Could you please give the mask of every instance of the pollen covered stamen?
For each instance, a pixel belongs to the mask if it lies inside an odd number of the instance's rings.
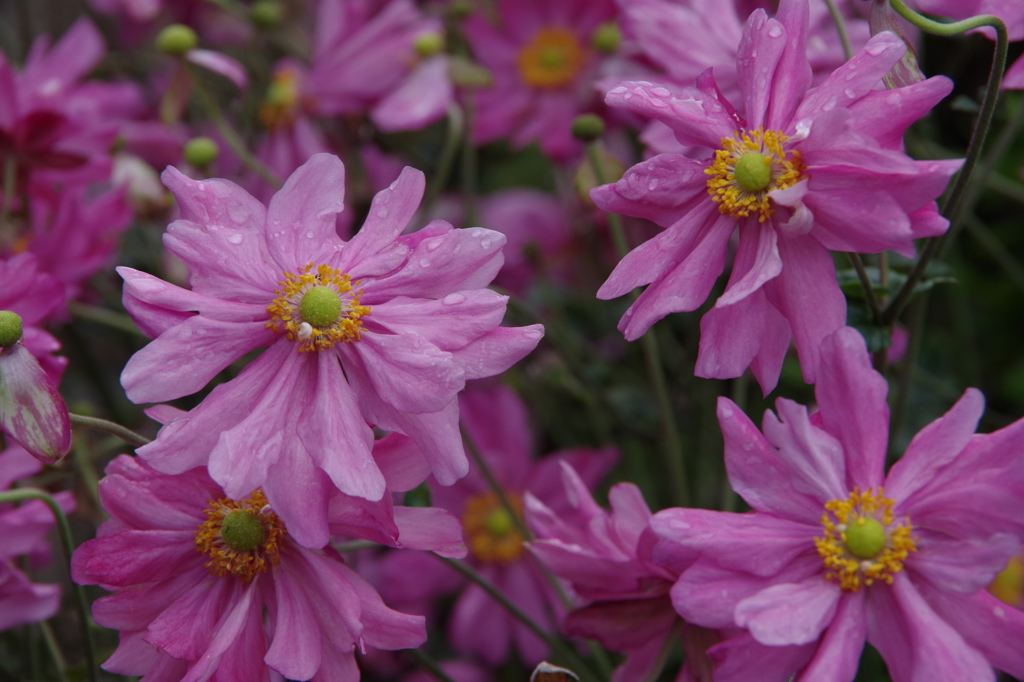
[[[837,581],[844,590],[857,592],[862,584],[870,585],[877,580],[892,584],[894,575],[903,569],[903,563],[909,554],[917,549],[911,534],[912,526],[907,518],[894,523],[893,510],[894,501],[884,497],[883,489],[869,489],[862,493],[855,487],[847,499],[828,501],[821,520],[825,537],[815,539],[816,548],[824,563],[827,579]]]
[[[516,520],[503,505],[495,493],[487,492],[470,498],[466,503],[463,515],[464,536],[469,549],[477,559],[484,562],[509,563],[519,558],[523,550],[523,538],[517,527]],[[521,499],[518,495],[507,493],[511,505],[518,517],[522,519],[522,506]]]
[[[571,84],[582,69],[587,59],[587,54],[584,48],[571,30],[557,27],[541,28],[529,43],[524,46],[519,55],[518,70],[524,82],[532,87],[543,88],[558,88]]]
[[[716,151],[714,161],[704,172],[712,177],[706,183],[713,201],[719,205],[720,212],[737,218],[757,215],[760,223],[766,221],[774,212],[769,200],[768,193],[774,190],[790,187],[804,178],[804,168],[799,151],[785,149],[784,144],[788,138],[780,132],[759,129],[742,132],[736,131],[733,137],[721,138],[722,148]]]
[[[299,352],[332,348],[338,341],[347,343],[361,340],[362,318],[370,313],[371,308],[360,304],[361,290],[355,291],[352,285],[358,285],[359,281],[351,282],[350,277],[327,265],[321,265],[315,268],[311,262],[296,274],[285,272],[285,278],[275,292],[278,297],[266,308],[271,318],[265,325],[277,332],[285,331],[288,339],[299,341]]]
[[[247,498],[239,501],[224,498],[208,501],[209,508],[203,511],[207,518],[196,531],[195,543],[197,550],[211,558],[205,565],[212,575],[223,577],[232,575],[248,583],[258,574],[279,563],[280,544],[286,534],[283,523],[271,509],[262,491],[258,489]]]

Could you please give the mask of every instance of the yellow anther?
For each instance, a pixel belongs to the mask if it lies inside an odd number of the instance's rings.
[[[471,497],[465,504],[463,515],[464,536],[468,547],[475,557],[481,561],[506,564],[516,560],[521,556],[523,549],[523,538],[516,526],[515,520],[501,502],[495,493],[489,492]],[[513,493],[506,493],[518,519],[522,519],[522,507],[521,498]]]
[[[533,87],[549,89],[558,88],[571,84],[583,68],[587,60],[587,52],[571,30],[557,27],[547,27],[539,30],[532,39],[520,52],[518,62],[518,70],[524,82]]]
[[[721,138],[722,148],[716,151],[712,164],[704,172],[712,177],[707,182],[708,191],[721,212],[738,218],[757,215],[760,223],[766,221],[774,212],[769,200],[768,193],[774,190],[790,187],[806,177],[799,151],[786,151],[784,144],[788,138],[780,132],[759,128],[745,132],[735,131],[733,137]]]
[[[257,488],[248,498],[238,501],[225,498],[208,501],[209,508],[203,511],[207,518],[196,531],[195,545],[198,551],[211,558],[205,565],[212,575],[223,577],[232,575],[246,583],[280,562],[280,544],[286,534],[284,524],[270,508],[263,491]]]
[[[350,277],[327,265],[321,265],[314,268],[314,263],[310,263],[297,274],[284,272],[285,278],[275,292],[278,297],[266,308],[271,318],[265,325],[277,332],[284,332],[289,340],[298,341],[300,352],[330,348],[340,341],[348,343],[361,340],[362,318],[371,312],[370,306],[361,305],[359,300],[363,290],[355,291]]]

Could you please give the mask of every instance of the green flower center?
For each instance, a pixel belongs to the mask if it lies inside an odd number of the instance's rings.
[[[6,348],[12,346],[21,339],[23,332],[22,318],[19,315],[11,311],[0,311],[0,348]]]
[[[505,508],[500,508],[492,511],[486,518],[485,525],[487,532],[496,537],[503,537],[511,533],[514,528],[514,520]]]
[[[328,327],[338,320],[342,309],[342,303],[338,292],[326,286],[314,286],[304,294],[299,306],[299,312],[304,320],[315,327]]]
[[[248,511],[236,510],[225,515],[221,528],[221,536],[225,544],[233,550],[241,552],[251,552],[260,547],[266,539],[266,531],[261,521]]]
[[[878,555],[885,546],[886,540],[885,527],[877,520],[870,517],[857,517],[850,522],[845,533],[845,544],[851,554],[861,559],[871,559]]]
[[[772,168],[772,161],[768,156],[755,152],[748,152],[736,160],[734,173],[736,182],[745,192],[758,192],[767,188],[771,180]]]

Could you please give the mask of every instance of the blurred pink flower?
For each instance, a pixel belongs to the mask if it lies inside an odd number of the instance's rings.
[[[60,585],[34,583],[16,567],[15,559],[21,555],[29,555],[33,564],[41,564],[49,559],[50,551],[46,537],[54,524],[53,514],[42,501],[33,500],[16,507],[10,504],[0,504],[0,631],[19,625],[48,619],[60,609]],[[15,480],[38,473],[42,468],[41,463],[21,447],[13,445],[0,453],[0,492],[9,490]],[[53,496],[63,510],[67,514],[74,509],[74,498],[70,492],[60,492]]]
[[[659,547],[662,557],[678,565],[693,562],[672,588],[673,605],[686,620],[710,628],[741,627],[748,631],[711,649],[716,682],[762,679],[850,682],[855,676],[865,640],[882,653],[894,682],[994,680],[993,666],[1017,677],[1024,675],[1024,613],[1001,604],[984,589],[1019,549],[1024,532],[1024,419],[990,434],[974,434],[985,403],[979,391],[970,388],[951,410],[916,434],[903,457],[885,474],[889,416],[886,379],[873,370],[863,337],[852,328],[843,328],[824,339],[815,394],[820,411],[810,416],[806,408],[781,397],[776,403],[777,415],[766,411],[762,434],[732,401],[720,397],[718,413],[725,440],[726,465],[732,486],[754,510],[743,515],[692,509],[667,509],[653,516],[650,526],[665,540]]]
[[[594,189],[590,195],[603,210],[646,218],[667,229],[624,257],[597,294],[602,299],[616,298],[642,285],[649,285],[618,324],[629,341],[638,338],[667,313],[699,309],[724,268],[730,237],[738,230],[738,246],[726,290],[703,319],[696,375],[711,378],[737,377],[749,366],[766,393],[775,387],[790,340],[794,336],[805,379],[815,381],[819,341],[845,323],[845,300],[836,282],[831,250],[873,253],[889,249],[912,255],[915,238],[943,234],[949,223],[938,215],[934,201],[963,161],[913,161],[901,151],[903,130],[951,90],[947,78],[934,78],[896,91],[879,91],[881,79],[906,50],[904,42],[889,32],[877,35],[861,51],[813,90],[806,52],[808,0],[782,0],[777,19],[756,10],[747,23],[736,63],[747,117],[739,116],[721,95],[709,70],[691,88],[628,81],[608,92],[607,103],[661,120],[673,129],[680,144],[714,150],[714,157],[694,159],[681,154],[662,154],[632,167],[619,182]]]
[[[439,220],[410,235],[399,236],[418,208],[424,185],[423,174],[410,168],[375,198],[363,228],[347,243],[336,235],[335,218],[344,208],[344,167],[338,158],[320,153],[297,170],[266,207],[227,180],[192,181],[170,167],[162,177],[179,201],[182,218],[169,225],[164,244],[191,270],[191,292],[130,268],[118,269],[125,280],[124,303],[142,329],[155,340],[129,360],[121,379],[131,401],[166,401],[198,391],[227,366],[255,348],[270,347],[231,381],[218,386],[197,408],[162,429],[157,440],[138,451],[152,467],[174,474],[208,463],[212,477],[235,499],[261,486],[295,538],[306,546],[321,547],[327,539],[326,512],[330,488],[376,501],[385,493],[385,479],[371,455],[372,425],[413,438],[438,480],[449,485],[469,470],[459,434],[456,396],[467,380],[499,374],[532,350],[542,337],[542,326],[500,328],[507,299],[484,288],[501,267],[504,236],[481,228],[455,230]]]
[[[112,672],[189,681],[209,679],[267,680],[271,671],[296,680],[359,680],[355,650],[415,648],[427,639],[422,617],[401,614],[386,607],[377,593],[330,548],[314,551],[299,546],[259,488],[241,499],[231,500],[201,467],[176,476],[160,474],[133,457],[122,456],[112,461],[100,486],[101,501],[112,518],[100,527],[97,538],[78,547],[72,560],[73,579],[80,584],[97,584],[116,592],[93,603],[96,622],[121,631],[121,644],[103,667]],[[389,498],[375,504],[336,493],[331,503],[331,532],[436,550],[447,556],[460,556],[457,520],[439,510],[392,508]]]
[[[473,141],[481,144],[508,136],[517,149],[536,141],[545,153],[560,161],[577,155],[582,146],[571,134],[572,122],[577,115],[597,106],[594,80],[599,68],[600,56],[592,47],[592,36],[599,26],[616,17],[613,0],[562,0],[558,2],[517,2],[513,0],[497,0],[498,21],[492,23],[486,15],[478,13],[465,20],[465,32],[476,59],[492,73],[494,86],[474,92]]]
[[[613,466],[618,456],[615,448],[572,448],[558,451],[531,462],[532,436],[524,404],[512,390],[500,385],[473,387],[460,397],[464,430],[493,472],[512,505],[521,511],[524,495],[528,494],[558,514],[570,510],[571,503],[560,483],[558,471],[563,462],[571,463],[589,487],[596,485]],[[462,518],[466,544],[470,552],[470,561],[478,571],[538,623],[555,630],[552,615],[559,616],[565,611],[556,593],[535,562],[524,551],[522,535],[481,472],[474,465],[467,476],[448,488],[432,485],[433,503]],[[450,640],[458,652],[476,655],[492,666],[505,660],[513,646],[527,665],[539,663],[548,651],[544,643],[476,585],[467,585],[457,598],[449,625]]]

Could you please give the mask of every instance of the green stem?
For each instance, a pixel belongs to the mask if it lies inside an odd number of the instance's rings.
[[[853,55],[853,50],[846,24],[845,19],[836,4],[834,0],[825,0],[829,12],[838,32],[843,48],[845,59],[850,60]]]
[[[64,551],[69,574],[69,581],[74,588],[86,653],[86,659],[89,682],[96,682],[96,664],[95,649],[92,639],[88,602],[83,587],[70,580],[70,563],[74,548],[69,524],[67,519],[59,505],[53,497],[44,491],[32,488],[22,488],[0,492],[0,504],[32,500],[40,500],[49,507],[55,518],[62,547]]]
[[[357,540],[339,544],[334,546],[335,550],[342,554],[381,547],[379,543],[367,540]]]
[[[444,672],[440,665],[421,650],[422,649],[408,649],[404,651],[415,661],[417,665],[425,670],[440,682],[454,682],[454,680]]]
[[[475,226],[477,221],[478,166],[477,161],[477,150],[471,139],[472,131],[472,121],[475,114],[473,97],[472,93],[467,91],[464,96],[464,124],[461,166],[463,190],[464,218],[466,226]]]
[[[513,602],[490,582],[469,565],[461,561],[440,556],[435,554],[436,557],[460,573],[466,578],[477,585],[506,609],[511,615],[522,623],[547,644],[550,649],[564,659],[569,667],[580,673],[581,677],[592,682],[598,679],[585,662],[577,655],[573,649],[560,639],[553,636],[533,620]]]
[[[1020,291],[1024,294],[1024,268],[994,233],[973,214],[968,214],[965,218],[964,223],[967,231],[988,253],[1004,271],[1007,276]]]
[[[663,454],[669,475],[674,501],[678,506],[687,507],[689,495],[683,459],[682,443],[668,391],[658,340],[654,330],[650,329],[641,339],[642,348],[645,356],[646,367],[659,409],[663,435]],[[606,213],[613,240],[620,259],[626,256],[630,250],[620,217],[617,213]],[[597,183],[601,185],[607,184],[599,154],[598,141],[587,144],[587,152]],[[632,295],[634,302],[639,296],[639,291],[634,291]]]
[[[872,284],[863,262],[859,254],[852,252],[847,252],[847,257],[857,273],[871,316],[873,324],[877,325],[881,325],[881,312],[877,298]]]
[[[463,136],[465,128],[465,118],[462,110],[458,105],[453,103],[448,107],[447,118],[448,123],[445,141],[440,153],[438,164],[425,195],[421,210],[424,215],[428,213],[448,183],[454,166],[455,158],[463,141]]]
[[[992,15],[983,15],[952,23],[941,23],[926,18],[910,9],[900,0],[890,0],[892,8],[909,22],[924,31],[941,36],[951,36],[985,26],[993,27],[997,34],[995,51],[984,97],[978,119],[969,143],[964,164],[959,173],[952,189],[941,206],[941,212],[950,222],[950,228],[943,237],[929,240],[900,290],[883,312],[882,321],[884,326],[891,325],[903,310],[931,259],[937,254],[945,239],[954,229],[966,204],[965,200],[972,176],[980,158],[985,141],[994,117],[1008,51],[1008,39],[1006,26],[1002,20]]]
[[[507,494],[466,429],[462,428],[462,436],[471,457],[504,509],[512,519],[524,542],[528,542],[533,540],[532,534],[526,526],[521,513],[514,508]]]
[[[8,153],[5,157],[4,162],[2,184],[3,193],[2,200],[2,206],[0,206],[0,230],[2,230],[6,223],[10,212],[10,204],[14,197],[17,165],[17,160],[13,153]]]
[[[61,682],[68,682],[66,661],[57,639],[48,621],[39,621],[38,626],[55,666],[57,675]]]
[[[149,439],[118,424],[107,420],[81,415],[74,413],[69,413],[70,420],[72,425],[93,430],[101,431],[118,437],[130,444],[137,447],[145,445],[151,442]]]
[[[239,135],[234,129],[223,114],[216,101],[206,89],[195,70],[186,64],[189,71],[194,91],[202,102],[207,114],[225,141],[242,163],[254,172],[275,189],[280,189],[283,184],[277,174],[251,153]]]
[[[135,324],[129,315],[113,311],[106,308],[86,304],[72,300],[67,303],[68,311],[75,317],[118,329],[139,337],[148,338]]]

